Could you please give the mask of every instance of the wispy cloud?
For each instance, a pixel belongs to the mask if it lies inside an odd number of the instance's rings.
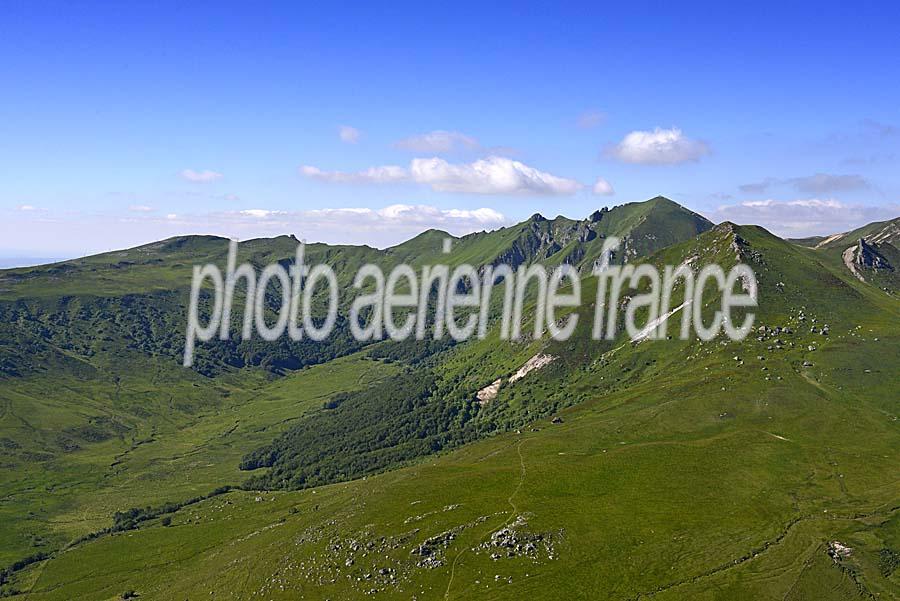
[[[373,167],[357,172],[325,171],[313,166],[304,165],[300,167],[300,173],[309,178],[332,183],[387,183],[408,181],[409,177],[407,169],[399,166],[381,166]]]
[[[259,218],[266,218],[278,215],[283,215],[287,212],[277,210],[261,209],[246,209],[244,210],[238,211],[238,214],[245,216]]]
[[[577,120],[577,126],[582,129],[592,129],[604,123],[607,118],[606,114],[597,110],[587,110],[580,114]]]
[[[20,211],[28,212],[38,210],[33,205],[27,204],[22,204],[16,208]]]
[[[876,134],[882,137],[892,137],[900,135],[900,127],[895,125],[877,121],[872,119],[863,119],[862,124],[863,128]]]
[[[783,201],[770,199],[746,201],[738,204],[720,206],[708,216],[715,221],[732,221],[737,223],[760,225],[779,235],[786,237],[803,237],[815,235],[827,235],[847,231],[871,222],[900,216],[900,205],[876,206],[850,205],[833,199],[808,198]]]
[[[874,153],[864,156],[859,156],[849,157],[843,160],[841,164],[854,167],[867,167],[880,164],[897,162],[897,154],[890,152],[885,153]]]
[[[697,161],[711,151],[705,142],[687,137],[680,128],[663,129],[658,127],[651,131],[633,131],[626,135],[622,141],[606,150],[606,155],[626,163],[654,165],[671,165],[689,162]]]
[[[431,228],[440,228],[466,232],[481,229],[491,229],[505,225],[506,219],[502,214],[492,208],[464,209],[442,209],[428,205],[417,205],[395,204],[380,209],[362,208],[341,208],[312,210],[302,212],[303,218],[324,226],[337,226],[364,229],[375,228],[383,229],[410,228],[417,230]]]
[[[880,164],[897,162],[897,140],[900,135],[900,128],[897,124],[880,121],[869,118],[856,122],[855,127],[829,133],[822,138],[811,143],[817,152],[825,148],[836,153],[850,153],[842,161],[843,165],[862,167]]]
[[[338,129],[338,134],[341,141],[351,144],[356,144],[359,140],[362,133],[359,129],[346,125],[341,125]]]
[[[180,233],[204,232],[243,239],[292,233],[301,239],[334,243],[354,243],[383,247],[399,243],[431,228],[441,229],[458,236],[477,231],[489,230],[508,225],[508,220],[500,211],[485,207],[473,209],[441,208],[430,205],[395,204],[379,208],[353,207],[327,208],[298,211],[258,208],[202,214],[171,214],[162,218],[149,215],[136,221],[134,227],[141,227],[143,232],[160,230],[159,238]]]
[[[406,240],[430,228],[438,228],[457,236],[509,225],[509,220],[500,211],[488,207],[474,208],[442,207],[420,204],[394,204],[378,208],[346,207],[294,211],[260,206],[239,210],[202,212],[139,213],[123,216],[114,214],[92,213],[73,215],[66,211],[44,215],[16,211],[8,214],[10,228],[4,241],[9,248],[18,248],[38,256],[73,256],[133,246],[178,235],[209,234],[243,239],[293,234],[310,242],[324,242],[336,244],[362,244],[384,248]]]
[[[779,182],[779,180],[772,178],[766,178],[759,181],[739,185],[738,188],[741,192],[748,194],[763,194],[771,187]]]
[[[411,136],[398,141],[393,145],[397,148],[411,152],[427,154],[443,154],[460,151],[473,151],[481,148],[479,141],[474,137],[455,131],[435,130],[427,133]]]
[[[328,208],[299,211],[289,211],[265,209],[250,209],[234,212],[226,212],[196,217],[184,216],[184,227],[191,227],[191,223],[208,223],[214,225],[218,231],[241,238],[278,235],[290,232],[305,240],[344,243],[356,243],[382,247],[398,244],[430,228],[442,229],[457,236],[477,231],[489,230],[508,225],[508,219],[496,209],[484,207],[475,209],[441,208],[430,205],[394,204],[380,208],[352,207]]]
[[[844,191],[860,190],[869,188],[869,182],[860,175],[834,175],[822,173],[818,173],[812,176],[791,178],[788,183],[794,187],[798,192],[813,194],[826,194]]]
[[[814,195],[824,195],[842,192],[867,189],[871,186],[868,181],[860,175],[854,174],[845,175],[821,173],[817,173],[810,176],[787,178],[782,179],[769,177],[760,181],[741,185],[738,187],[740,191],[749,194],[761,194],[776,186],[788,186],[800,193]]]
[[[220,179],[224,176],[219,172],[208,170],[204,170],[196,171],[192,169],[184,169],[181,173],[181,177],[188,181],[196,183],[209,183]]]
[[[129,211],[133,212],[144,213],[151,212],[155,210],[151,207],[146,205],[129,205]]]
[[[396,166],[379,166],[356,172],[324,171],[314,166],[303,166],[299,169],[304,176],[323,181],[341,183],[384,183],[411,182],[430,186],[434,191],[479,194],[502,194],[565,195],[574,193],[584,187],[580,182],[541,171],[518,161],[502,157],[490,157],[469,163],[451,163],[438,157],[413,159],[408,168]]]
[[[609,196],[615,194],[614,190],[611,184],[605,179],[599,176],[593,186],[592,191],[595,195]]]

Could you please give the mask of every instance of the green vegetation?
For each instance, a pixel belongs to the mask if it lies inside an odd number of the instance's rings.
[[[605,235],[628,236],[627,255],[660,264],[749,263],[758,276],[760,304],[753,334],[742,342],[590,340],[594,278],[582,282],[585,310],[575,335],[565,342],[501,342],[495,334],[460,344],[426,342],[337,344],[317,355],[302,348],[237,341],[232,347],[202,346],[197,371],[178,366],[190,265],[224,258],[224,240],[202,237],[183,238],[48,267],[0,272],[0,332],[0,566],[0,592],[27,599],[351,599],[369,595],[403,599],[534,598],[843,600],[900,597],[900,480],[900,405],[900,301],[881,287],[853,276],[837,252],[787,243],[753,226],[716,226],[662,198],[613,209],[584,221],[535,218],[507,229],[455,239],[451,255],[441,255],[442,232],[429,232],[389,250],[311,245],[307,251],[334,265],[344,287],[361,263],[427,262],[570,261],[588,274]],[[256,265],[291,257],[295,240],[285,237],[247,242],[246,254]],[[540,353],[553,359],[513,382],[511,376]],[[495,396],[481,401],[475,394],[499,379]]]

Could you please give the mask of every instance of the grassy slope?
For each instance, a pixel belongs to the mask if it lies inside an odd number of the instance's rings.
[[[846,276],[840,267],[821,253],[791,246],[755,228],[739,228],[760,281],[761,306],[757,324],[791,326],[782,349],[772,348],[775,336],[763,333],[763,340],[627,344],[610,351],[578,339],[551,348],[562,360],[502,391],[497,402],[583,400],[563,412],[564,423],[523,428],[402,469],[361,480],[294,493],[232,493],[177,512],[169,528],[155,524],[79,546],[23,574],[34,599],[109,598],[133,588],[146,598],[247,598],[253,591],[269,598],[353,598],[372,588],[396,598],[516,598],[525,595],[542,598],[779,599],[849,599],[863,590],[887,598],[900,594],[900,573],[886,578],[878,569],[881,548],[900,549],[900,487],[895,468],[900,458],[896,381],[900,380],[900,364],[883,359],[900,355],[900,311],[895,300]],[[519,348],[513,361],[489,340],[455,350],[444,368],[449,375],[464,373],[467,364],[486,382],[510,370],[534,348]],[[552,553],[542,549],[533,557],[490,559],[493,549],[472,551],[503,525],[522,517],[528,523],[517,528],[554,540]],[[662,252],[655,260],[675,263],[691,255],[728,262],[733,232],[722,228]],[[456,538],[436,551],[442,565],[432,569],[417,567],[411,550],[426,538],[454,528]],[[836,567],[824,553],[827,542],[836,539],[854,548],[853,556]],[[813,321],[831,326],[827,337],[808,331]]]
[[[0,426],[6,438],[20,445],[4,452],[0,473],[0,540],[0,561],[6,564],[40,550],[50,550],[78,537],[109,526],[112,513],[135,506],[153,505],[206,493],[223,484],[238,484],[246,478],[237,468],[241,455],[274,437],[307,411],[317,409],[334,393],[363,387],[394,372],[397,368],[357,356],[343,358],[270,382],[257,373],[246,371],[214,382],[170,365],[157,365],[155,370],[141,369],[112,381],[100,379],[82,380],[57,375],[6,381],[0,392]],[[128,428],[96,443],[73,438],[79,449],[59,453],[57,439],[61,432],[93,423],[100,417]]]
[[[871,223],[851,231],[842,234],[838,237],[834,236],[827,237],[822,240],[821,247],[828,249],[839,248],[842,250],[848,246],[855,244],[859,238],[864,238],[871,242],[887,242],[896,246],[900,241],[900,218],[896,219]]]
[[[800,374],[784,371],[784,383],[762,392],[736,370],[717,373],[722,361],[713,356],[696,363],[696,369],[711,367],[709,382],[673,377],[593,400],[568,413],[562,425],[539,424],[541,431],[504,435],[422,464],[364,480],[296,493],[235,493],[176,514],[172,528],[153,526],[100,540],[62,555],[39,572],[34,598],[109,597],[133,587],[146,598],[200,597],[245,598],[253,591],[264,591],[267,598],[331,598],[353,598],[369,588],[386,586],[364,576],[386,567],[394,570],[401,584],[387,587],[388,596],[434,598],[469,598],[478,590],[493,599],[525,595],[543,598],[631,597],[665,588],[664,598],[785,598],[846,599],[851,591],[844,575],[822,560],[824,542],[836,538],[857,550],[852,562],[870,590],[897,591],[897,580],[882,579],[874,569],[881,546],[898,546],[897,482],[883,480],[897,460],[897,433],[878,405],[861,400],[871,393],[860,374],[840,392],[829,383],[813,386]],[[529,531],[561,533],[554,558],[493,560],[469,549],[521,514],[527,516]],[[443,554],[444,565],[431,571],[412,567],[411,549],[429,536],[462,526],[458,537]],[[817,371],[823,375],[845,366],[840,343]],[[375,543],[376,552],[352,551],[352,540]],[[730,377],[734,390],[721,392],[719,382]],[[828,586],[814,598],[812,589]]]

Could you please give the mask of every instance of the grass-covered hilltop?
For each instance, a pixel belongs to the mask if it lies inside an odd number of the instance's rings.
[[[194,235],[61,263],[0,271],[0,593],[16,599],[408,599],[835,600],[900,599],[900,218],[827,237],[787,241],[753,225],[716,224],[663,197],[595,212],[583,220],[537,216],[510,227],[456,238],[433,229],[393,248],[306,244],[307,263],[328,263],[338,275],[341,308],[334,333],[325,341],[214,340],[197,344],[193,367],[181,367],[193,265],[226,262],[228,240]],[[592,340],[589,310],[568,340],[501,340],[495,304],[486,337],[464,341],[357,342],[345,317],[357,269],[370,262],[387,269],[398,264],[575,265],[582,279],[582,308],[593,310],[597,285],[592,269],[610,235],[624,240],[613,261],[622,264],[751,266],[759,284],[753,332],[744,339],[631,340],[619,323],[612,340]],[[240,259],[257,267],[293,261],[297,239],[284,236],[241,242]],[[238,332],[244,301],[238,288],[232,332]]]

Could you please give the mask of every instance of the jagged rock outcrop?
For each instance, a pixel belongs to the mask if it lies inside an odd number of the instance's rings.
[[[854,260],[857,265],[864,268],[879,270],[888,270],[893,271],[893,267],[884,256],[880,254],[877,245],[869,244],[864,238],[860,238],[857,244],[854,254]]]
[[[894,271],[894,267],[881,253],[877,244],[869,244],[864,238],[860,238],[856,245],[846,248],[842,254],[842,259],[845,265],[858,280],[865,282],[866,280],[863,271]]]
[[[612,234],[622,239],[612,262],[628,263],[662,248],[689,238],[713,227],[711,222],[667,199],[659,197],[643,203],[631,203],[612,208],[605,207],[593,212],[585,219],[577,220],[559,217],[550,220],[537,212],[525,221],[513,227],[514,236],[508,235],[489,264],[494,266],[504,264],[516,269],[520,266],[555,258],[565,263],[577,266],[583,272],[592,268],[602,246],[599,242]]]

